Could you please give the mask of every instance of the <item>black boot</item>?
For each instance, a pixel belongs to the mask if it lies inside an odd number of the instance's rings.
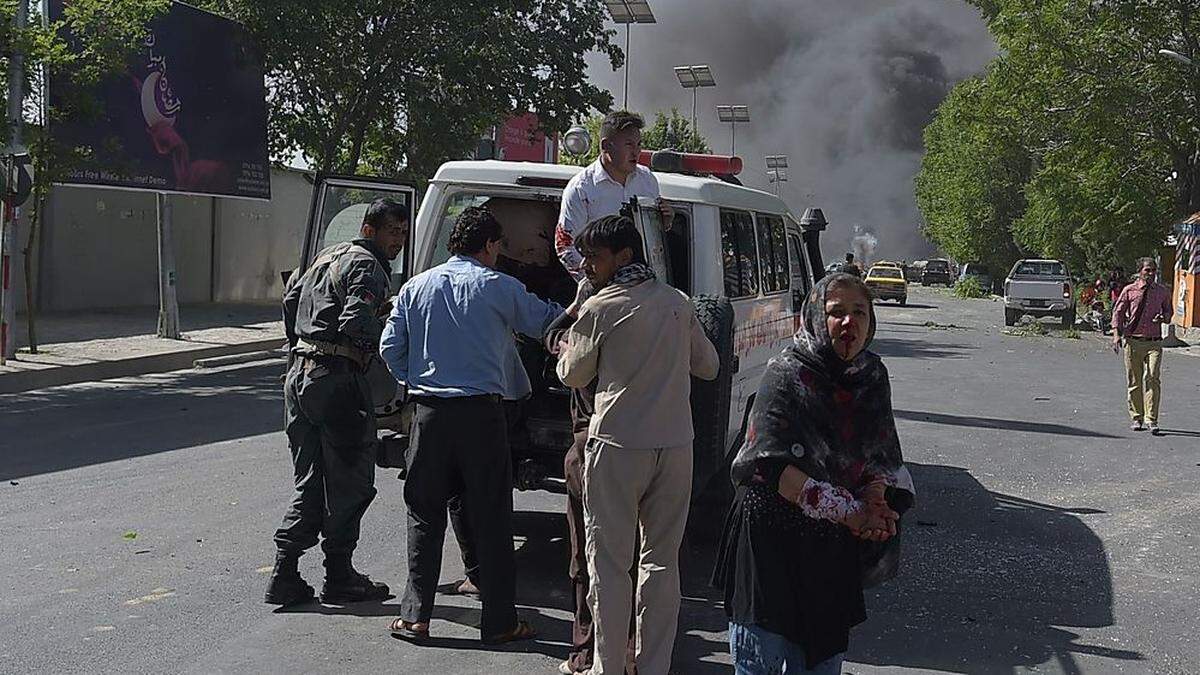
[[[367,576],[356,571],[351,564],[349,556],[327,557],[325,562],[326,576],[320,597],[321,602],[329,604],[343,604],[371,600],[383,600],[391,597],[389,587],[382,583],[373,581]]]
[[[280,551],[277,554],[275,564],[265,596],[265,602],[269,604],[280,605],[284,607],[309,602],[314,598],[314,589],[302,579],[297,569],[299,554]]]

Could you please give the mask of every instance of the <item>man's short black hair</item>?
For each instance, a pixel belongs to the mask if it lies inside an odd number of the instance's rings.
[[[846,262],[853,262],[855,256],[852,252],[848,252],[845,254],[845,258]]]
[[[643,129],[645,125],[644,119],[638,114],[625,110],[619,110],[607,114],[602,121],[600,129],[600,139],[606,139],[618,133],[627,129]]]
[[[449,236],[447,247],[451,255],[465,255],[472,256],[481,253],[489,242],[503,240],[503,227],[488,208],[475,206],[465,209],[458,217]]]
[[[631,218],[623,215],[611,215],[597,219],[586,226],[575,239],[576,248],[582,253],[600,248],[604,248],[615,254],[627,248],[633,251],[633,262],[646,262],[641,236]]]
[[[410,218],[408,206],[402,202],[389,198],[380,198],[370,204],[364,216],[363,224],[368,225],[378,230],[387,225],[389,218],[401,223],[408,223]]]

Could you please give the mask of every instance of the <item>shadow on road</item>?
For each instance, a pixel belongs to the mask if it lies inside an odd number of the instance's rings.
[[[158,376],[112,381],[97,385],[71,386],[0,396],[4,413],[0,420],[0,479],[10,479],[137,457],[282,430],[282,361],[274,361],[250,367],[212,372],[187,371]]]
[[[893,411],[896,418],[954,426],[965,426],[990,429],[1006,430],[1033,433],[1095,438],[1121,438],[1110,434],[1058,424],[969,416],[962,416],[931,412],[902,410],[898,409]]]
[[[1161,428],[1161,435],[1166,436],[1176,436],[1200,438],[1200,431],[1184,430],[1179,429]]]
[[[935,359],[958,359],[969,358],[969,352],[977,347],[965,344],[956,344],[934,343],[927,340],[909,340],[892,337],[876,336],[869,350],[882,357],[889,358]]]
[[[1067,674],[1084,672],[1078,657],[1119,661],[1144,661],[1143,653],[1083,642],[1073,628],[1100,628],[1114,623],[1112,580],[1104,545],[1080,517],[1103,512],[1083,505],[1065,508],[989,491],[964,469],[949,466],[910,464],[919,491],[917,505],[905,518],[904,558],[899,578],[868,592],[868,620],[852,632],[848,662],[855,663],[957,673],[1010,673],[1048,663]],[[534,653],[564,659],[570,639],[571,594],[567,576],[567,529],[563,513],[519,511],[514,516],[520,614],[541,633],[536,640],[490,648],[471,638],[432,637],[421,648]],[[683,596],[673,671],[693,675],[724,675],[730,671],[721,593],[709,585],[715,550],[686,541],[680,558]],[[479,626],[479,605],[438,597],[434,617],[473,628]],[[397,602],[361,604],[344,608],[305,606],[295,611],[390,616],[399,611]]]
[[[938,306],[933,305],[917,304],[910,303],[905,305],[899,305],[891,303],[887,304],[899,310],[913,309],[922,310],[938,309]],[[876,302],[876,308],[883,306],[883,304]]]
[[[988,491],[966,471],[957,467],[909,464],[919,491],[916,508],[905,517],[904,561],[899,578],[868,592],[869,619],[851,635],[850,662],[960,673],[1008,673],[1052,662],[1065,673],[1083,673],[1078,654],[1126,662],[1146,660],[1139,652],[1083,643],[1071,629],[1111,626],[1114,622],[1112,579],[1103,543],[1077,515],[1099,512],[1092,508],[1067,509]]]

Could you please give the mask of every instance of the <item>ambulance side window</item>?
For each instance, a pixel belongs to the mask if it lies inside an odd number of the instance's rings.
[[[769,294],[786,291],[790,284],[789,265],[786,242],[786,231],[783,219],[779,216],[764,214],[756,214],[758,242],[762,273],[762,286],[765,294]]]
[[[753,216],[748,212],[720,209],[723,272],[725,293],[731,299],[749,298],[759,294],[759,262],[755,239]]]

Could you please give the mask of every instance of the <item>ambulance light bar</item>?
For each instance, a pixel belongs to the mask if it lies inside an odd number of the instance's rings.
[[[738,175],[743,167],[742,159],[736,156],[684,153],[667,150],[654,151],[642,150],[639,157],[639,163],[655,171],[667,173],[704,174],[715,175]]]

